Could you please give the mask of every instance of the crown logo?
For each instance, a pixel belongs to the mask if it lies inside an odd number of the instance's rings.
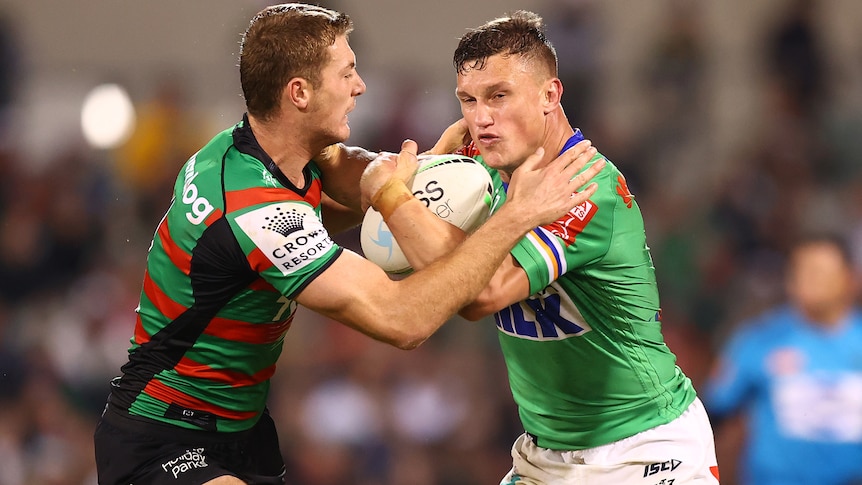
[[[286,212],[280,207],[276,207],[277,214],[273,216],[264,218],[268,223],[261,228],[273,231],[285,236],[304,229],[303,222],[303,216],[295,209]]]

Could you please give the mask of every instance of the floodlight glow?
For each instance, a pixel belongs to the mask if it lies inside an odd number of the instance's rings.
[[[126,141],[133,131],[135,123],[135,110],[128,93],[120,86],[116,84],[103,84],[94,88],[86,97],[83,104],[81,114],[81,124],[83,133],[86,140],[93,148],[106,149],[114,148]]]

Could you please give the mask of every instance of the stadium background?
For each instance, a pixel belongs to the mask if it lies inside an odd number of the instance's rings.
[[[352,15],[357,27],[351,41],[368,88],[351,117],[353,143],[376,149],[394,149],[408,135],[427,147],[458,114],[450,56],[463,29],[515,8],[529,8],[543,15],[560,56],[567,114],[622,169],[643,210],[662,293],[666,339],[696,385],[703,381],[715,349],[738,321],[780,299],[784,249],[794,233],[819,228],[840,230],[862,246],[862,32],[858,28],[862,5],[855,0],[670,1],[508,0],[409,2],[393,0],[342,0],[323,3]],[[224,0],[173,2],[1,0],[0,11],[0,485],[93,484],[91,429],[128,345],[146,250],[156,223],[167,206],[171,182],[183,161],[216,131],[236,123],[243,111],[236,66],[239,36],[263,2]],[[496,483],[509,466],[508,448],[519,430],[492,324],[453,321],[421,348],[409,353],[390,348],[303,311],[289,333],[274,382],[271,406],[279,423],[283,449],[297,484],[463,485]],[[137,114],[134,131],[115,148],[95,148],[81,134],[81,109],[87,93],[102,83],[115,83],[127,91]],[[744,429],[737,426],[717,436],[724,483],[733,483],[733,452]],[[339,240],[355,247],[352,232]]]

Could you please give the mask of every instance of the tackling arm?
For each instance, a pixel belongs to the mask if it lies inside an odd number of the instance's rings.
[[[328,146],[314,159],[322,173],[323,192],[331,199],[338,204],[356,212],[358,216],[357,225],[363,215],[359,187],[359,180],[366,167],[378,154],[367,150],[361,147],[352,147],[339,143]]]
[[[398,242],[399,246],[414,269],[420,269],[452,251],[468,237],[461,229],[435,216],[421,201],[415,199],[403,204],[401,209],[392,214],[386,221],[388,227]],[[529,295],[529,280],[525,271],[517,263],[511,254],[507,254],[484,289],[458,313],[468,320],[477,320],[519,301],[526,299]],[[565,152],[561,157],[567,157],[565,163],[577,166],[579,171],[592,157],[596,151],[586,143]],[[573,182],[580,186],[600,172],[603,164],[598,162],[574,178]]]
[[[402,280],[393,281],[380,268],[347,250],[327,269],[310,283],[296,298],[300,304],[344,323],[374,338],[405,349],[416,348],[462,307],[476,298],[492,277],[515,244],[533,227],[555,220],[591,196],[596,188],[594,184],[579,194],[574,194],[578,164],[558,159],[540,170],[537,158],[527,162],[514,173],[509,192],[509,201],[481,227],[454,250]],[[415,144],[408,142],[395,164],[380,161],[363,178],[363,188],[374,194],[375,207],[383,213],[394,214],[409,204],[413,198],[403,181],[410,168],[415,171]],[[378,204],[389,205],[383,209]]]

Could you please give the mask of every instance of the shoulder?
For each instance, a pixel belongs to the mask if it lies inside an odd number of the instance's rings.
[[[851,331],[854,332],[854,338],[862,339],[862,308],[858,307],[854,307],[851,311],[849,318],[850,319]]]
[[[748,319],[741,322],[735,333],[735,340],[743,342],[748,342],[754,345],[765,345],[779,340],[790,330],[796,326],[799,321],[798,313],[787,305],[782,305],[768,310],[754,317]]]

